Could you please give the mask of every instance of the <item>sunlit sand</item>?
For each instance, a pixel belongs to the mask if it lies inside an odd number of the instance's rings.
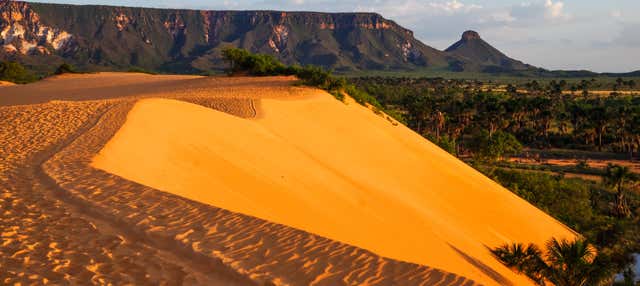
[[[126,122],[131,109],[141,100],[139,108],[159,98],[177,111],[196,108],[194,114],[215,114],[216,118],[242,128],[229,133],[231,137],[242,139],[244,135],[256,133],[256,138],[271,144],[264,149],[289,153],[280,145],[289,138],[273,139],[278,136],[269,130],[256,131],[262,123],[275,118],[264,116],[274,102],[303,102],[315,98],[335,106],[345,106],[315,89],[295,86],[293,77],[239,78],[187,76],[157,76],[142,74],[95,73],[56,76],[32,84],[3,87],[0,93],[0,138],[5,144],[0,145],[0,203],[5,211],[0,214],[1,243],[0,253],[4,258],[0,279],[5,284],[48,284],[58,285],[91,283],[105,285],[225,285],[476,285],[483,277],[467,277],[436,267],[397,260],[342,241],[298,228],[232,211],[232,203],[244,208],[251,200],[265,200],[264,195],[246,199],[244,204],[237,203],[230,197],[227,201],[229,208],[215,206],[213,201],[202,203],[156,189],[92,167],[90,163]],[[291,186],[301,186],[308,179],[309,195],[318,196],[318,176],[327,176],[329,188],[337,175],[317,167],[308,167],[318,175],[308,175],[298,170],[291,170],[291,174],[301,175]],[[291,169],[288,163],[253,178],[253,173],[237,180],[257,185],[275,174]],[[283,202],[299,202],[287,195],[291,190],[274,181],[270,190],[281,193]],[[487,266],[483,270],[493,276],[492,281],[509,282],[504,276]],[[366,215],[359,214],[352,219],[344,219],[337,228],[324,228],[336,232],[349,223]],[[348,204],[337,199],[334,219]],[[322,226],[324,211],[310,208],[320,216],[313,223]],[[264,164],[264,156],[254,151],[251,155]],[[251,207],[264,212],[265,207],[256,201]],[[229,153],[238,149],[233,141],[228,141]],[[300,213],[301,206],[283,208]],[[272,209],[272,214],[282,217],[282,210]],[[220,173],[234,174],[233,170],[220,169]],[[214,176],[219,185],[226,182]],[[373,245],[371,250],[383,252]],[[301,164],[310,164],[305,158]],[[190,144],[187,139],[178,141]],[[299,156],[300,152],[286,157]]]
[[[395,126],[390,121],[355,103],[343,104],[320,90],[311,95],[261,100],[257,118],[246,119],[186,102],[164,99],[145,99],[136,104],[122,127],[93,161],[93,166],[133,181],[196,201],[289,226],[369,250],[386,257],[435,267],[461,275],[487,285],[507,284],[522,285],[531,282],[507,269],[492,257],[488,249],[506,242],[533,242],[541,244],[553,237],[571,237],[575,235],[571,230],[448,154],[402,125]]]

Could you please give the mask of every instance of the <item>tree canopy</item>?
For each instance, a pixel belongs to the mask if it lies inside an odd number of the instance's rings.
[[[474,152],[476,159],[492,162],[507,156],[519,154],[522,150],[522,145],[512,134],[501,131],[496,131],[492,134],[486,130],[482,130],[474,135],[470,147]]]

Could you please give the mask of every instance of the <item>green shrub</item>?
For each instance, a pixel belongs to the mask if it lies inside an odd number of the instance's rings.
[[[16,62],[0,62],[0,80],[4,81],[8,81],[16,83],[21,84],[32,82],[36,80],[36,77],[28,71],[25,67],[20,64]]]
[[[517,171],[502,169],[496,169],[493,173],[493,178],[507,188],[511,190],[518,195],[561,220],[576,230],[581,231],[586,227],[590,225],[593,214],[591,203],[591,194],[590,185],[578,179],[562,179],[546,173],[523,171]]]
[[[73,66],[69,64],[65,63],[64,63],[58,67],[54,73],[54,74],[59,75],[69,73],[77,73],[77,72]]]
[[[349,84],[345,86],[345,92],[348,94],[357,102],[364,105],[365,103],[369,104],[374,107],[378,110],[384,110],[384,109],[380,103],[373,97],[366,92],[360,89],[359,89],[354,85]]]
[[[427,134],[426,138],[430,141],[437,145],[444,150],[453,155],[456,155],[456,144],[455,140],[454,140],[448,136],[441,136],[438,138],[430,134]]]
[[[325,89],[328,89],[331,84],[331,72],[327,71],[322,68],[317,66],[310,65],[304,67],[297,71],[296,76],[306,85],[317,87]]]
[[[230,66],[227,72],[231,74],[239,72],[245,70],[246,66],[247,59],[250,55],[250,53],[243,49],[231,48],[227,48],[222,50],[222,56],[225,61],[229,62]]]
[[[141,73],[154,75],[157,74],[156,72],[152,71],[139,67],[138,67],[135,66],[128,69],[127,72],[132,73]]]
[[[232,48],[227,48],[222,51],[222,56],[225,61],[229,62],[230,66],[227,72],[230,74],[246,73],[250,75],[258,76],[279,75],[294,75],[298,70],[294,67],[290,67],[286,66],[270,55],[262,54],[252,54],[244,49]]]
[[[475,158],[481,161],[493,162],[502,158],[520,153],[522,150],[522,145],[513,135],[507,132],[498,131],[491,134],[486,130],[482,130],[474,135],[470,147],[470,148],[474,153]]]

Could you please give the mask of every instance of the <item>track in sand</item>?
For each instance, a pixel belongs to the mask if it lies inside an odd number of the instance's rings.
[[[257,116],[261,98],[303,97],[316,90],[292,87],[290,78],[226,78],[172,77],[110,73],[104,74],[64,76],[29,85],[0,87],[0,206],[0,225],[2,241],[0,245],[0,284],[85,284],[188,285],[263,285],[268,282],[287,285],[475,285],[472,280],[442,270],[381,257],[369,251],[293,228],[200,203],[153,189],[91,167],[90,162],[125,122],[127,114],[139,99],[153,97],[178,99],[246,118]]]

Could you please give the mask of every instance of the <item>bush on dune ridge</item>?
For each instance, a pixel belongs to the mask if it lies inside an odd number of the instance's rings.
[[[223,50],[222,51],[222,57],[231,65],[227,71],[230,74],[248,74],[254,76],[263,76],[286,75],[296,75],[298,67],[292,66],[286,66],[270,55],[262,54],[253,54],[244,49],[234,48],[228,48]]]
[[[72,65],[65,63],[64,63],[58,67],[54,73],[56,75],[68,74],[73,73],[77,73],[76,69]]]
[[[242,74],[257,76],[293,75],[300,79],[303,85],[315,87],[325,90],[341,101],[344,100],[344,94],[347,94],[360,104],[365,106],[369,105],[377,112],[384,110],[381,104],[373,97],[367,93],[359,89],[354,85],[349,83],[343,78],[334,76],[331,72],[317,66],[309,65],[302,67],[295,65],[287,66],[280,62],[271,55],[259,54],[253,54],[246,50],[237,48],[227,48],[222,51],[222,56],[229,64],[229,68],[227,71],[228,75]],[[404,121],[396,114],[389,114],[399,121]]]

